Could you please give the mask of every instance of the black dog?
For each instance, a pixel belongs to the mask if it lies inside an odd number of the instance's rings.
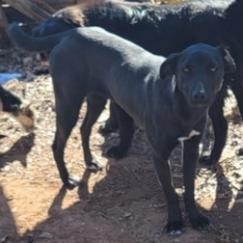
[[[85,162],[87,166],[93,168],[98,166],[91,154],[89,147],[89,140],[91,129],[103,109],[107,98],[113,99],[117,105],[116,111],[120,121],[121,139],[119,146],[109,149],[108,155],[114,156],[121,151],[128,149],[134,129],[133,121],[143,128],[154,150],[154,161],[159,180],[163,187],[168,205],[168,222],[165,229],[170,233],[180,233],[182,229],[182,218],[177,196],[172,185],[168,157],[179,141],[184,141],[184,159],[183,169],[185,188],[185,200],[186,210],[193,227],[198,229],[203,228],[209,224],[209,220],[198,211],[194,199],[194,186],[195,168],[198,157],[198,148],[201,136],[206,122],[208,109],[213,102],[223,83],[224,69],[234,69],[234,63],[228,52],[221,48],[215,48],[205,44],[198,44],[190,47],[179,53],[170,55],[166,60],[162,57],[154,55],[126,40],[105,31],[97,27],[79,28],[65,33],[37,39],[25,35],[18,27],[13,25],[9,30],[10,38],[20,47],[30,50],[46,50],[54,47],[50,55],[50,69],[53,80],[56,103],[56,132],[53,147],[53,153],[62,181],[68,188],[72,188],[77,183],[70,178],[64,162],[64,148],[72,129],[77,121],[81,105],[85,97],[87,97],[87,113],[81,127],[81,133]]]
[[[29,105],[27,106],[22,107],[22,102],[20,98],[19,98],[11,92],[7,90],[0,85],[0,111],[6,112],[12,115],[27,131],[31,131],[34,127],[34,114],[32,110],[30,109]]]
[[[215,143],[210,157],[202,158],[202,162],[206,164],[211,165],[218,161],[226,141],[227,131],[227,122],[223,114],[224,101],[226,94],[227,85],[230,85],[236,97],[243,118],[243,74],[242,70],[243,58],[243,34],[240,27],[243,23],[243,0],[227,1],[216,0],[212,1],[205,0],[205,1],[196,1],[173,5],[163,5],[159,6],[150,4],[133,3],[104,1],[104,3],[86,7],[82,5],[78,5],[74,7],[67,8],[57,12],[53,17],[47,20],[33,30],[34,36],[44,36],[76,27],[81,25],[92,26],[98,26],[132,41],[140,45],[153,53],[166,56],[171,53],[180,51],[187,46],[197,42],[203,42],[214,45],[224,44],[230,48],[230,51],[237,64],[237,71],[235,74],[225,78],[226,81],[210,111],[215,137]],[[107,124],[105,131],[109,131],[117,127],[113,116]]]
[[[1,109],[2,111],[12,113],[17,111],[20,107],[22,103],[20,99],[15,95],[9,91],[5,89],[0,85],[0,99]]]

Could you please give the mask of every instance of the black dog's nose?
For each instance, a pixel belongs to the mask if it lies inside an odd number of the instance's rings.
[[[193,92],[192,96],[193,102],[195,102],[197,104],[203,104],[205,103],[207,99],[205,91],[201,89],[202,90],[200,90]]]

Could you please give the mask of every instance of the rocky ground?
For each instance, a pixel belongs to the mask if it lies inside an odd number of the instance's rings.
[[[230,126],[227,145],[218,166],[217,174],[198,166],[196,184],[196,196],[198,204],[212,220],[213,224],[207,231],[199,232],[192,230],[186,218],[186,226],[185,233],[179,237],[169,237],[161,231],[166,221],[166,210],[165,199],[156,179],[151,159],[151,151],[142,132],[137,132],[131,149],[127,157],[118,161],[108,159],[102,156],[102,152],[118,140],[117,134],[112,134],[105,139],[96,131],[109,114],[106,108],[93,130],[91,146],[94,155],[104,166],[104,170],[95,174],[90,174],[85,168],[80,143],[79,128],[84,116],[85,104],[81,111],[78,123],[73,132],[66,150],[66,159],[68,168],[71,173],[82,181],[80,187],[71,191],[63,189],[52,157],[51,148],[55,127],[55,112],[52,85],[49,75],[33,75],[34,71],[43,66],[35,56],[14,50],[0,51],[0,72],[13,70],[23,72],[25,76],[22,80],[11,81],[5,86],[17,94],[30,104],[35,114],[35,130],[29,134],[13,118],[6,114],[0,114],[0,131],[1,135],[0,144],[0,243],[55,242],[62,243],[121,243],[194,242],[243,242],[243,195],[241,190],[243,183],[243,158],[236,155],[237,151],[242,143],[241,135],[242,131],[238,112],[231,94],[227,100],[225,112]],[[172,169],[177,191],[181,196],[183,190],[180,157],[180,147],[171,156]]]

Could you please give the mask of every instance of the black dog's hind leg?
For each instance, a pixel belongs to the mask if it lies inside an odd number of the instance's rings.
[[[234,94],[237,101],[238,106],[240,111],[242,121],[243,119],[243,88],[243,79],[242,75],[238,75],[240,76],[235,80],[233,80],[230,84],[230,86]],[[238,155],[242,155],[243,153],[243,146],[241,146],[238,151]]]
[[[106,98],[99,96],[93,95],[87,97],[87,112],[84,120],[82,125],[80,129],[82,139],[82,143],[84,155],[84,157],[87,168],[93,171],[96,171],[101,169],[101,167],[98,162],[95,161],[92,156],[90,151],[89,142],[90,135],[93,124],[94,124],[103,110],[105,106],[106,102]]]
[[[71,132],[77,121],[81,105],[83,98],[82,96],[78,97],[75,95],[69,93],[68,100],[64,100],[64,96],[62,96],[55,91],[56,99],[56,131],[54,141],[52,146],[54,158],[55,159],[60,176],[64,184],[67,188],[71,189],[78,185],[78,182],[69,177],[69,174],[65,165],[64,156],[64,151],[66,143],[69,137]]]
[[[238,74],[238,77],[236,77],[236,80],[232,80],[232,82],[230,82],[230,86],[234,94],[240,111],[242,119],[243,119],[243,91],[242,93],[243,89],[243,81],[240,74],[239,76]]]
[[[220,92],[217,98],[213,104],[210,108],[209,113],[209,115],[212,121],[212,123],[214,134],[215,139],[212,151],[210,155],[211,156],[202,156],[199,160],[201,164],[208,166],[214,166],[218,161],[219,160],[226,142],[228,127],[228,125],[223,113],[224,102],[224,98],[225,96],[224,92]]]
[[[110,113],[109,117],[106,121],[104,125],[100,126],[99,132],[103,135],[107,135],[118,130],[118,120],[116,116],[116,110],[115,112],[116,106],[116,105],[112,100],[110,103],[109,109],[110,107]]]
[[[119,128],[120,142],[118,146],[114,146],[107,151],[107,156],[118,159],[124,157],[127,153],[131,145],[132,140],[135,128],[134,129],[134,124],[133,120],[124,110],[114,103],[114,107],[119,124]]]
[[[198,160],[199,152],[199,145],[201,137],[201,135],[192,138],[189,140],[184,141],[183,163],[183,172],[184,180],[185,192],[184,194],[185,208],[188,214],[191,225],[192,224],[193,228],[198,229],[198,230],[203,229],[209,225],[210,223],[209,219],[205,216],[200,213],[197,208],[194,197],[194,188],[195,172],[196,164]]]

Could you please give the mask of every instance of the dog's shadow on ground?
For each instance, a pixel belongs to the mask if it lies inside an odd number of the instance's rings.
[[[229,204],[233,197],[233,194],[231,184],[220,165],[217,168],[216,178],[217,182],[217,187],[216,194],[215,205],[220,204],[220,207],[225,210],[227,210],[229,206]]]
[[[139,242],[151,242],[151,236],[156,237],[161,230],[161,228],[166,222],[167,214],[165,200],[161,189],[158,183],[152,163],[151,156],[146,142],[142,139],[138,137],[131,150],[126,158],[117,161],[112,159],[107,160],[107,175],[93,186],[91,191],[89,191],[90,182],[94,175],[90,171],[85,170],[82,177],[80,185],[77,191],[79,200],[70,206],[64,209],[62,207],[63,202],[68,191],[62,186],[55,197],[48,212],[48,218],[38,224],[32,231],[25,234],[22,239],[26,239],[34,238],[31,240],[38,242],[41,232],[48,232],[54,237],[56,241],[66,239],[70,242],[124,242],[128,243],[137,241],[137,234],[143,240]],[[220,197],[216,197],[216,203],[225,218],[221,224],[226,224],[227,220],[230,215],[226,215],[227,206],[232,196],[229,182],[222,171],[217,173],[220,178],[219,186],[217,193],[227,192],[228,197],[224,200]],[[212,209],[206,214],[215,221],[218,222],[218,209]],[[237,204],[233,211],[238,212],[240,209]],[[164,235],[159,238],[163,240],[169,239]],[[199,235],[203,239],[209,236]],[[76,237],[82,237],[78,241]],[[186,228],[190,228],[189,224]],[[182,183],[180,178],[180,185]],[[187,235],[185,234],[181,239]]]
[[[67,193],[67,189],[64,187],[66,186],[62,186],[57,194],[54,199],[50,208],[49,207],[48,213],[49,217],[53,216],[57,214],[61,211],[62,211],[62,204],[65,197]],[[88,198],[91,194],[88,189],[88,185],[90,177],[92,176],[92,174],[94,173],[87,169],[86,168],[80,181],[80,184],[78,188],[78,192],[80,199],[80,200],[84,200]]]
[[[88,170],[85,170],[80,181],[80,186],[72,192],[68,191],[63,187],[59,190],[52,202],[48,212],[48,218],[36,225],[34,229],[23,236],[23,239],[33,237],[34,242],[38,242],[38,238],[41,232],[49,232],[55,236],[56,241],[67,238],[69,242],[124,242],[128,243],[136,242],[132,235],[128,237],[126,231],[121,232],[121,222],[124,228],[128,227],[125,222],[133,215],[128,212],[137,210],[142,212],[136,219],[136,223],[139,224],[140,219],[147,220],[144,211],[148,213],[151,206],[152,211],[156,211],[156,220],[161,220],[159,204],[164,202],[163,196],[155,175],[152,163],[148,160],[150,156],[138,155],[142,153],[147,154],[146,147],[143,151],[144,144],[141,142],[135,144],[126,158],[119,160],[108,159],[107,164],[102,172],[93,173]],[[63,204],[70,193],[76,195],[78,201],[74,201],[72,205],[64,209]],[[156,231],[160,231],[160,226],[158,223],[157,227],[150,225],[148,230]],[[72,238],[77,235],[82,236],[82,239],[76,240]],[[145,209],[139,207],[144,204]],[[132,204],[137,202],[139,205]],[[97,241],[94,237],[98,237]],[[145,242],[149,242],[148,238]]]
[[[0,169],[4,167],[8,163],[10,163],[16,160],[20,161],[23,167],[26,167],[27,165],[26,159],[28,154],[31,150],[32,146],[33,147],[35,139],[35,135],[34,133],[30,133],[30,134],[20,137],[20,139],[14,143],[14,144],[9,150],[4,153],[0,153]]]
[[[0,220],[0,228],[1,228],[0,232],[0,236],[1,242],[9,242],[9,239],[10,241],[13,236],[13,238],[17,236],[17,232],[16,223],[14,219],[14,217],[8,205],[8,201],[5,195],[2,187],[0,185],[0,214],[5,216],[3,218],[1,215]]]

